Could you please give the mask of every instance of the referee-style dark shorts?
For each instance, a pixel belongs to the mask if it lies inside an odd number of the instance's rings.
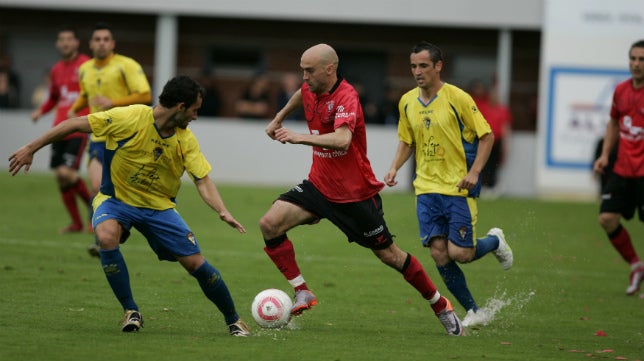
[[[50,168],[54,169],[60,166],[66,166],[78,170],[79,168],[82,157],[87,144],[87,136],[82,137],[77,137],[66,140],[57,141],[52,143],[50,163]]]
[[[602,191],[601,198],[600,213],[619,213],[626,219],[632,219],[637,208],[638,210],[639,220],[644,222],[644,177],[634,178],[627,178],[611,173],[608,178]]]
[[[321,219],[326,218],[339,228],[348,238],[348,242],[354,242],[364,247],[375,250],[385,249],[394,242],[385,222],[381,198],[379,194],[362,201],[350,203],[335,203],[328,200],[321,194],[313,184],[305,179],[302,184],[297,185],[285,193],[281,194],[278,199],[284,201],[295,204],[314,214]]]

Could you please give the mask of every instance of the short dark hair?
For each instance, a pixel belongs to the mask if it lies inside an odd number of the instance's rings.
[[[58,30],[57,34],[59,34],[63,32],[71,32],[73,35],[75,39],[79,39],[77,29],[73,27],[68,25],[61,26]]]
[[[631,45],[631,46],[629,50],[629,54],[631,49],[632,50],[634,48],[644,48],[644,39],[637,41]]]
[[[199,95],[203,98],[205,91],[201,85],[189,77],[184,75],[179,75],[169,80],[165,85],[159,98],[159,103],[166,108],[171,108],[180,103],[184,103],[186,107],[192,106],[197,100]]]
[[[443,61],[443,55],[441,49],[437,46],[429,42],[425,41],[421,41],[421,42],[415,45],[412,49],[412,53],[415,54],[419,53],[425,50],[429,52],[431,61],[435,64],[439,61]]]
[[[93,29],[92,34],[96,31],[99,30],[107,30],[112,34],[112,38],[114,38],[114,33],[112,27],[109,23],[101,21],[101,22],[96,23]]]

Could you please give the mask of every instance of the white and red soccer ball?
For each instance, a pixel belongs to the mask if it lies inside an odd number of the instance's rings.
[[[277,289],[266,289],[257,294],[253,301],[251,310],[253,318],[260,327],[267,328],[280,328],[288,324],[290,317],[290,313],[293,303],[291,299],[284,291]]]

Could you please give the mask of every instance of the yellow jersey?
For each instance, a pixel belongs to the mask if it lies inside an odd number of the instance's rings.
[[[133,59],[119,54],[114,54],[104,65],[100,67],[96,64],[106,62],[104,61],[98,61],[93,58],[82,64],[79,69],[80,96],[87,98],[91,113],[101,111],[94,105],[92,105],[91,99],[96,96],[104,96],[110,99],[118,99],[134,93],[147,93],[151,92],[150,86],[141,65]],[[104,141],[104,139],[98,139],[94,133],[91,137],[91,141]]]
[[[194,179],[201,179],[209,174],[211,167],[200,149],[198,141],[190,129],[176,128],[173,135],[166,137],[160,135],[154,122],[153,109],[145,105],[132,105],[130,106],[113,108],[109,110],[88,115],[89,122],[93,133],[105,138],[106,146],[103,175],[100,192],[94,204],[98,204],[108,197],[113,197],[131,206],[162,210],[176,207],[175,200],[181,184],[181,178],[185,170]]]
[[[434,98],[426,104],[419,98],[420,88],[415,88],[403,95],[399,103],[400,117],[398,127],[399,140],[415,148],[416,172],[413,183],[416,195],[430,193],[461,196],[477,196],[464,189],[459,192],[457,185],[466,175],[475,159],[478,147],[478,139],[492,130],[480,112],[470,95],[453,85],[445,83]],[[479,185],[476,189],[481,190]]]

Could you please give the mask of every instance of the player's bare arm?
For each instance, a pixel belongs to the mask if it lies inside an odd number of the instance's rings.
[[[16,175],[23,166],[25,167],[25,172],[28,172],[33,160],[33,155],[43,147],[51,143],[62,139],[69,134],[76,132],[82,132],[89,133],[91,130],[87,117],[83,116],[67,120],[50,129],[38,138],[20,148],[9,156],[10,165],[9,170],[12,175]]]
[[[384,178],[384,181],[387,186],[392,187],[398,184],[396,180],[397,173],[398,171],[410,157],[413,153],[413,147],[409,145],[404,142],[400,141],[394,159],[390,168]]]
[[[280,128],[275,131],[275,139],[283,143],[300,144],[312,146],[316,146],[328,149],[339,150],[347,150],[351,144],[352,134],[351,130],[345,124],[334,131],[335,132],[318,135],[319,134],[304,134],[296,133],[287,128]]]
[[[239,233],[246,233],[245,229],[232,215],[227,209],[219,192],[216,186],[209,176],[204,177],[195,181],[195,184],[200,195],[204,202],[217,212],[221,220],[227,223],[232,227],[238,230]]]
[[[594,162],[593,167],[594,172],[600,174],[604,174],[604,168],[608,165],[609,161],[609,155],[614,147],[618,140],[619,134],[619,123],[617,119],[611,118],[607,125],[601,154],[599,158]]]
[[[265,130],[266,134],[272,139],[276,140],[275,135],[276,130],[282,127],[282,122],[289,114],[302,106],[302,101],[301,90],[298,89],[291,97],[285,106],[277,113],[273,119],[268,125]]]
[[[488,133],[479,138],[479,143],[477,153],[474,161],[470,169],[467,174],[457,185],[458,190],[466,189],[469,190],[475,187],[478,181],[480,173],[488,160],[492,148],[494,143],[494,137],[492,133]]]

